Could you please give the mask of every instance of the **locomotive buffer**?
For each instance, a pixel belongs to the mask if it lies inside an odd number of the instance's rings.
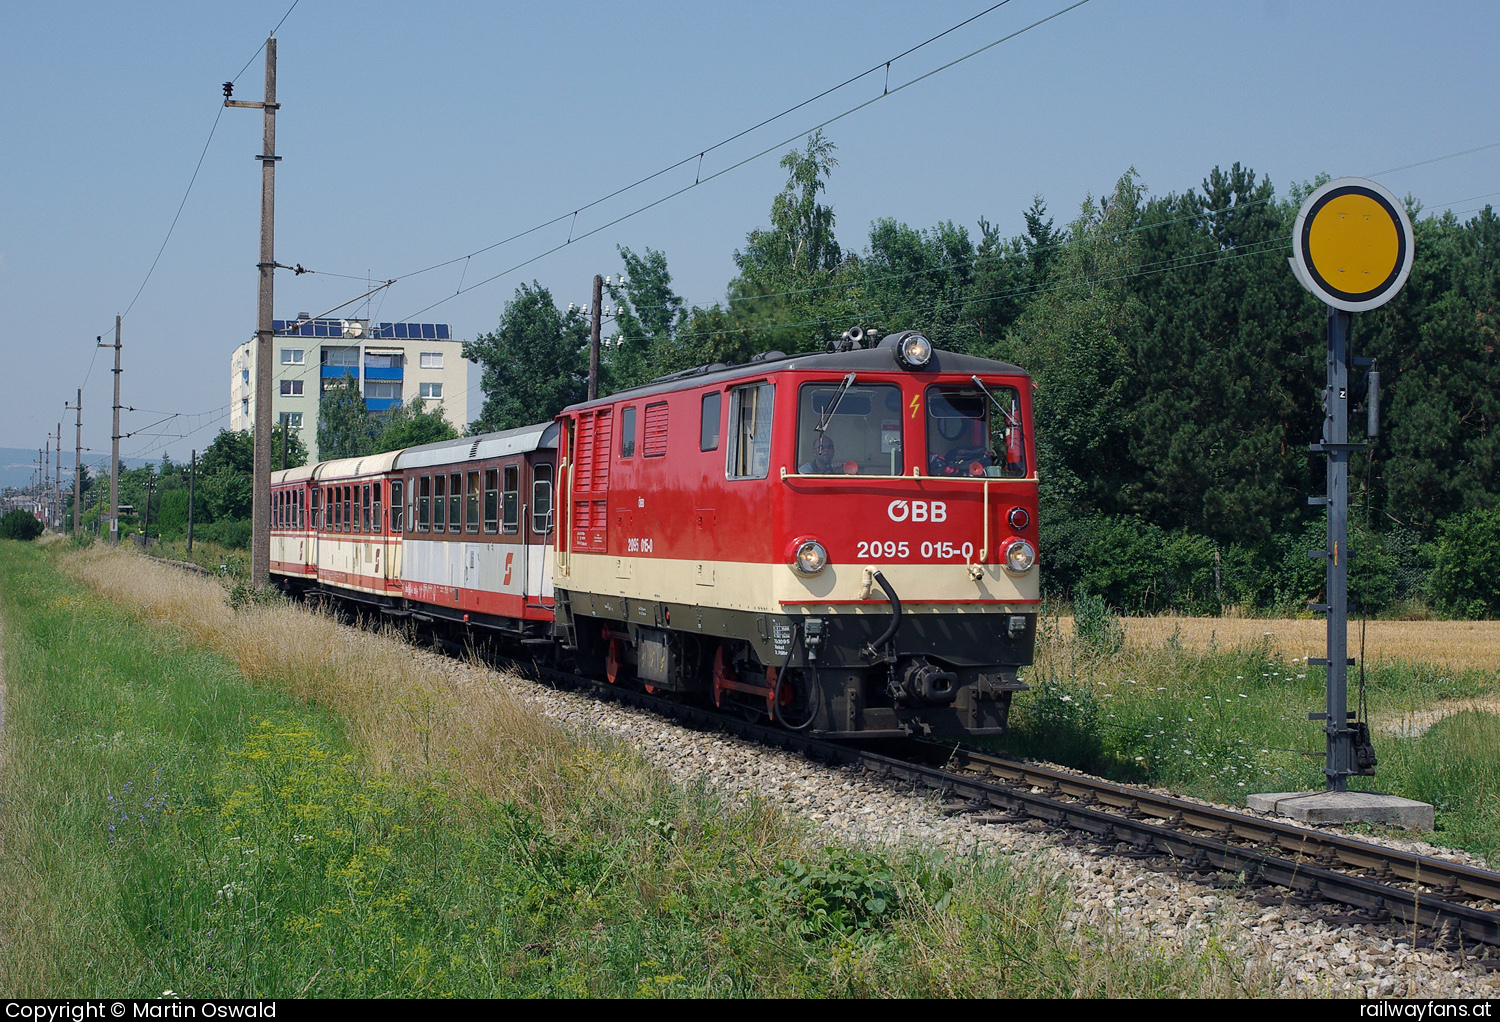
[[[1349,776],[1374,776],[1377,760],[1365,718],[1362,683],[1359,713],[1348,710],[1348,668],[1356,662],[1348,656],[1347,628],[1348,534],[1348,472],[1350,455],[1368,445],[1349,441],[1349,366],[1366,367],[1366,435],[1372,439],[1379,433],[1379,375],[1372,358],[1351,358],[1349,340],[1353,313],[1375,309],[1397,294],[1412,269],[1414,241],[1411,224],[1401,203],[1384,187],[1364,179],[1342,178],[1329,182],[1309,195],[1300,209],[1293,235],[1292,270],[1300,283],[1327,306],[1327,371],[1322,442],[1309,444],[1310,451],[1327,456],[1326,495],[1308,499],[1327,508],[1326,548],[1308,554],[1326,561],[1325,603],[1310,605],[1327,616],[1327,656],[1308,659],[1308,665],[1327,668],[1325,711],[1309,714],[1309,719],[1323,721],[1326,740],[1324,792],[1254,794],[1247,797],[1247,807],[1314,823],[1372,822],[1430,830],[1434,820],[1432,805],[1382,793],[1348,790]]]

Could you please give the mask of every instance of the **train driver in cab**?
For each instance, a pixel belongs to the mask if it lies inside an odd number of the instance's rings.
[[[819,433],[814,444],[812,460],[801,465],[798,470],[800,474],[833,474],[836,470],[834,466],[835,446],[832,439],[825,433]],[[836,471],[843,472],[842,467]]]

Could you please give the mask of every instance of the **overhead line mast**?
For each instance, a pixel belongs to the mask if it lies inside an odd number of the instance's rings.
[[[274,35],[267,39],[265,51],[264,101],[232,101],[233,82],[224,82],[225,107],[263,109],[263,152],[258,158],[262,163],[262,197],[257,336],[255,375],[255,398],[252,506],[251,580],[256,586],[269,582],[270,481],[272,429],[272,361],[274,270],[274,206],[275,164],[280,158],[275,153],[276,77],[277,43]]]

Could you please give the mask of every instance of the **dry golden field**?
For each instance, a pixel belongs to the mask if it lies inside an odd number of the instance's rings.
[[[1365,658],[1371,665],[1383,660],[1439,665],[1460,671],[1476,670],[1500,673],[1500,621],[1381,621],[1371,621],[1366,625]],[[1269,640],[1272,650],[1290,658],[1321,657],[1325,650],[1325,624],[1322,618],[1294,619],[1213,618],[1164,616],[1120,619],[1128,642],[1145,647],[1160,646],[1175,634],[1185,648],[1205,649],[1213,642],[1223,648]],[[1361,624],[1356,620],[1349,625],[1349,648],[1352,655],[1358,656]],[[1059,623],[1063,637],[1073,635],[1073,618],[1064,616]]]

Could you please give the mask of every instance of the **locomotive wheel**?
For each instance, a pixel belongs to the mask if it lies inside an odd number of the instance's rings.
[[[621,670],[622,660],[619,639],[610,638],[608,642],[608,650],[606,660],[606,677],[610,684],[616,684]]]

